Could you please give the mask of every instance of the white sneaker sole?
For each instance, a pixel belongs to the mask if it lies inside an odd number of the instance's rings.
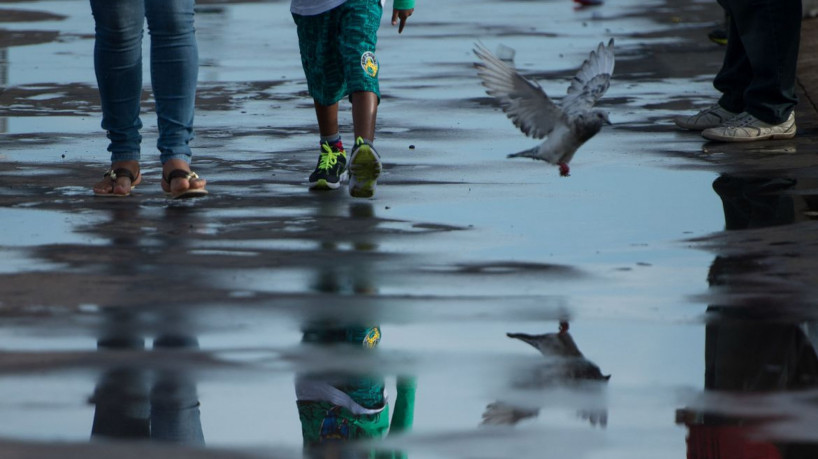
[[[706,130],[702,132],[702,136],[706,139],[714,141],[729,142],[747,142],[767,140],[780,140],[791,139],[795,137],[797,130],[794,124],[791,128],[784,132],[778,133],[771,133],[766,135],[750,137],[730,136],[721,134],[717,132],[709,132]]]

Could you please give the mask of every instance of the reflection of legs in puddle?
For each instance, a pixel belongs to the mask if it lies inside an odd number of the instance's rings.
[[[409,430],[413,422],[415,383],[414,378],[397,376],[397,395],[394,401],[394,410],[390,421],[384,377],[375,371],[363,371],[357,369],[348,371],[320,372],[298,375],[295,385],[299,418],[301,422],[304,445],[308,457],[336,457],[332,454],[341,454],[337,457],[358,457],[350,454],[356,451],[343,451],[343,442],[380,439],[388,434],[392,435]],[[308,323],[303,332],[302,343],[317,346],[331,346],[339,352],[339,358],[353,359],[355,351],[372,352],[377,346],[381,337],[380,328],[354,325],[343,326],[335,321],[327,320]],[[403,457],[400,452],[382,452],[382,454],[365,454],[361,457]]]
[[[199,405],[195,384],[182,369],[161,369],[155,372],[144,367],[145,363],[136,362],[130,366],[122,365],[105,372],[98,382],[91,401],[96,406],[91,437],[126,438],[140,438],[202,446],[204,441],[200,419]],[[113,309],[107,310],[105,328],[98,342],[98,350],[103,351],[129,351],[144,352],[145,346],[144,339],[137,336],[142,331],[135,315],[126,310]],[[199,348],[196,338],[176,333],[167,333],[154,340],[154,351],[192,350]],[[173,355],[167,355],[166,361],[173,359]],[[162,363],[172,368],[174,363]]]
[[[725,226],[727,230],[754,228],[792,223],[795,218],[793,196],[787,192],[795,187],[797,181],[788,178],[742,177],[729,174],[722,174],[713,183],[713,188],[722,200],[725,219]]]
[[[113,176],[109,175],[94,187],[95,194],[107,196],[126,196],[141,179],[139,168],[141,136],[139,132],[142,126],[139,116],[142,91],[142,45],[143,27],[146,17],[151,34],[151,80],[156,106],[159,130],[158,146],[165,177],[174,169],[189,171],[191,152],[189,145],[192,135],[195,91],[198,68],[198,54],[193,24],[194,0],[90,0],[96,27],[94,62],[103,115],[102,126],[109,138]],[[188,188],[203,188],[205,182],[180,178],[169,184],[166,190],[176,193]]]
[[[317,270],[316,278],[311,285],[314,290],[327,293],[340,293],[373,294],[378,293],[373,279],[372,262],[369,258],[376,256],[377,244],[372,233],[378,224],[372,204],[368,202],[357,201],[349,205],[350,229],[348,236],[351,240],[353,251],[362,252],[361,256],[352,258],[349,264],[342,267],[332,263],[321,264]],[[332,259],[332,252],[337,252],[339,244],[336,240],[321,242],[321,250]]]
[[[155,440],[193,445],[204,445],[204,439],[200,416],[200,406],[194,381],[183,370],[160,370],[151,392],[151,436]],[[157,337],[154,341],[154,350],[192,350],[198,348],[198,343],[196,339],[188,336],[168,336]]]
[[[741,393],[768,394],[778,391],[811,389],[818,386],[818,359],[815,349],[806,337],[801,324],[784,322],[770,313],[769,308],[750,311],[745,308],[712,306],[707,311],[713,318],[706,327],[705,342],[705,390],[710,391]],[[725,414],[725,406],[721,406],[717,413],[704,410],[681,409],[677,411],[677,422],[688,426],[688,457],[734,457],[811,458],[818,457],[818,446],[768,440],[758,435],[758,429],[776,417],[745,416]]]
[[[123,366],[106,371],[97,383],[91,402],[95,407],[91,437],[118,438],[150,438],[150,429],[148,391],[148,375],[145,370]],[[98,340],[98,349],[102,351],[137,351],[144,350],[144,341],[140,338],[124,334],[104,337]]]

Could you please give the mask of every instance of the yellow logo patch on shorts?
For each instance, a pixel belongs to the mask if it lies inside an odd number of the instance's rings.
[[[377,76],[379,70],[379,66],[378,61],[374,53],[370,51],[362,53],[361,60],[361,65],[364,70],[366,74],[373,78]]]

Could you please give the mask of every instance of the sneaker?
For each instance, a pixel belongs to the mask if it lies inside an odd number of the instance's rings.
[[[340,140],[334,144],[330,144],[324,141],[321,145],[321,151],[317,165],[314,171],[309,178],[310,189],[317,190],[331,190],[339,188],[340,184],[347,176],[346,166],[347,162],[346,153]]]
[[[745,112],[734,118],[722,126],[707,129],[702,132],[702,136],[710,140],[726,142],[743,142],[772,139],[792,139],[796,134],[796,128],[794,110],[783,123],[777,124],[769,124],[764,122]]]
[[[382,167],[379,156],[373,145],[369,142],[358,136],[350,158],[349,175],[349,191],[351,196],[356,197],[368,198],[373,196],[375,191],[377,179],[381,173]]]
[[[714,29],[708,33],[709,40],[715,43],[723,46],[727,46],[728,37],[726,31],[723,29]]]
[[[719,104],[715,104],[691,116],[683,116],[677,117],[674,121],[677,126],[684,129],[699,131],[720,126],[740,114],[731,112],[723,108]]]

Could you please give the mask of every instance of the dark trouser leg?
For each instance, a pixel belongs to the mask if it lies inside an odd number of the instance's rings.
[[[740,72],[744,72],[752,78],[743,88],[744,111],[767,123],[776,124],[785,121],[797,103],[795,92],[796,67],[800,40],[802,0],[718,0],[731,17],[731,25],[728,35],[728,49],[724,66],[714,82],[714,86],[725,94],[720,102],[726,108],[732,111],[734,103],[738,100],[734,94],[743,82]],[[747,64],[743,64],[738,45],[742,46]]]
[[[728,110],[735,113],[743,112],[745,108],[744,95],[746,88],[750,85],[752,78],[752,69],[744,47],[738,33],[734,18],[728,9],[727,0],[718,0],[728,15],[727,28],[728,39],[722,67],[714,80],[714,86],[722,95],[719,101],[719,105]]]

